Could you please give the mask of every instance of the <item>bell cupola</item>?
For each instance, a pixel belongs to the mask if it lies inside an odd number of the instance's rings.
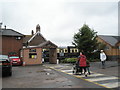
[[[40,26],[39,23],[36,27],[36,32],[38,32],[39,31],[40,33]]]

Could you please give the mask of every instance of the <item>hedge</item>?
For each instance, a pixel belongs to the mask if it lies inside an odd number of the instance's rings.
[[[77,59],[78,58],[66,58],[62,60],[61,59],[61,63],[76,63]],[[90,59],[87,61],[92,62],[99,62],[101,60],[99,59]]]
[[[61,60],[61,63],[75,63],[77,60],[77,58],[66,58],[63,60]]]

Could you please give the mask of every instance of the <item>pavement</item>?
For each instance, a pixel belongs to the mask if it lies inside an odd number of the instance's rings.
[[[120,83],[119,70],[118,70],[120,66],[117,61],[106,61],[106,65],[105,69],[102,69],[101,62],[92,62],[90,63],[90,67],[91,75],[88,75],[88,77],[86,77],[83,75],[75,75],[71,72],[73,71],[72,68],[74,65],[72,64],[60,64],[62,63],[58,64],[46,64],[42,65],[45,66],[55,70],[58,71],[68,74],[77,78],[79,78],[89,82],[91,82],[98,85],[102,86],[106,88],[118,88]]]
[[[119,70],[120,66],[117,61],[107,61],[105,62],[106,66],[105,69],[102,69],[102,68],[101,64],[102,66],[101,62],[92,62],[91,64],[91,68],[90,66],[91,71],[93,71],[99,73],[106,74],[107,75],[120,77],[119,74]]]

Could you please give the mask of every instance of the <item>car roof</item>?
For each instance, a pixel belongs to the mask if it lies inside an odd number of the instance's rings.
[[[0,55],[0,59],[8,59],[8,55]]]

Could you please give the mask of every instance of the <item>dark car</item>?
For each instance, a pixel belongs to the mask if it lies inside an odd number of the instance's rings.
[[[13,66],[14,65],[22,65],[22,60],[18,57],[20,56],[10,56],[9,58],[11,61]]]
[[[0,55],[0,68],[2,72],[3,77],[4,75],[8,75],[11,76],[12,74],[12,64],[10,60],[7,55]]]

